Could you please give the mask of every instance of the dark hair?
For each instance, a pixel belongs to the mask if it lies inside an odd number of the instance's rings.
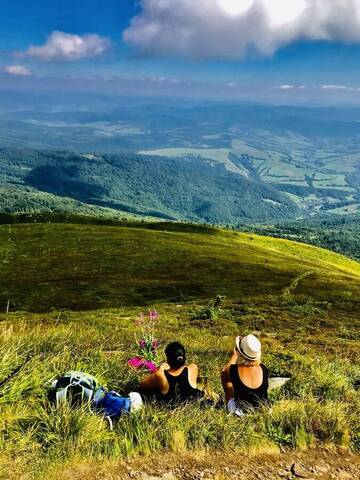
[[[172,342],[174,343],[171,343],[166,347],[165,352],[169,366],[172,368],[179,368],[185,365],[186,357],[185,349],[183,345],[181,343],[177,342]]]

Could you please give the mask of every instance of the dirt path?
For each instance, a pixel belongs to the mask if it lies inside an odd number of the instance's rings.
[[[146,459],[139,459],[126,463],[113,463],[104,465],[100,464],[69,466],[57,471],[53,476],[47,476],[47,480],[53,479],[62,480],[78,480],[86,478],[88,480],[125,480],[129,479],[146,480],[225,480],[229,479],[258,480],[294,480],[303,478],[317,480],[353,480],[360,479],[360,455],[352,455],[346,452],[326,450],[296,453],[288,452],[277,455],[267,455],[247,456],[243,454],[224,455],[220,452],[209,453],[185,454],[178,455],[171,453]]]
[[[301,281],[307,277],[315,273],[316,272],[315,270],[311,270],[303,273],[295,278],[291,283],[290,286],[286,287],[282,290],[282,295],[285,299],[286,298],[290,297],[291,295],[296,289]]]

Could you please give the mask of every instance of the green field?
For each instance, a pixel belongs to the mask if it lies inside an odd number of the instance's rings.
[[[223,165],[227,170],[245,177],[253,178],[274,186],[285,193],[303,209],[305,215],[319,211],[322,206],[324,210],[337,214],[354,214],[357,210],[357,204],[354,198],[358,196],[357,175],[358,155],[349,155],[345,147],[341,145],[332,145],[332,149],[328,150],[329,146],[326,141],[318,139],[310,142],[304,137],[284,132],[273,135],[268,131],[257,130],[244,133],[240,130],[230,128],[230,145],[226,148],[211,148],[205,145],[201,148],[163,148],[139,153],[174,158],[191,158],[206,161],[212,161]],[[344,209],[342,205],[328,206],[327,201],[336,204],[341,200],[346,200],[348,208]]]
[[[140,154],[144,154],[158,156],[162,156],[172,158],[188,157],[196,160],[196,158],[202,159],[208,161],[212,161],[219,164],[224,165],[225,169],[231,172],[239,174],[248,177],[249,175],[247,171],[241,166],[234,164],[229,157],[229,153],[231,153],[231,149],[192,148],[168,148],[156,150],[139,152]]]
[[[111,226],[44,223],[4,225],[0,226],[0,363],[0,379],[5,377],[30,355],[31,360],[18,375],[0,391],[0,479],[41,479],[81,478],[82,473],[95,480],[97,470],[110,462],[150,455],[155,463],[158,456],[170,451],[207,452],[274,452],[284,449],[304,450],[321,446],[356,452],[360,449],[359,418],[360,344],[359,340],[360,264],[323,249],[288,241],[186,224],[131,224],[121,227]],[[223,409],[184,406],[171,413],[154,405],[133,417],[122,419],[111,433],[105,421],[85,410],[57,412],[48,404],[46,382],[68,369],[82,369],[97,376],[104,385],[122,392],[135,388],[140,377],[126,365],[127,359],[136,352],[137,316],[151,305],[160,312],[156,332],[162,351],[168,341],[178,339],[188,348],[190,360],[197,361],[212,388],[221,394],[219,372],[233,347],[234,335],[255,332],[262,339],[265,362],[273,376],[291,375],[292,379],[283,389],[272,394],[273,408],[251,413],[244,420],[228,417]],[[199,321],[199,312],[209,312],[208,304],[218,294],[226,297],[220,309]]]

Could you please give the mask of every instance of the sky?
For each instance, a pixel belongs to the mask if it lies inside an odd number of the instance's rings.
[[[255,101],[288,104],[360,104],[360,0],[30,0],[2,0],[0,22],[0,87],[29,90],[68,89],[112,93]]]

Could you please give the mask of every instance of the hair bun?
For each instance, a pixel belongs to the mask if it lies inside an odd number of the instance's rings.
[[[183,345],[178,342],[173,342],[166,347],[165,352],[170,367],[174,368],[178,368],[184,365],[185,364],[186,354],[185,350],[183,346]]]

